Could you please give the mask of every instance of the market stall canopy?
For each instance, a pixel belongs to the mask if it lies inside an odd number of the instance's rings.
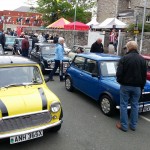
[[[64,29],[69,30],[79,30],[86,31],[90,29],[91,28],[87,25],[83,23],[79,22],[75,21],[77,22],[73,22],[69,24],[65,25],[64,24]]]
[[[56,21],[45,28],[51,28],[55,29],[53,28],[58,29],[59,28],[60,29],[64,29],[64,25],[66,25],[70,23],[69,21],[63,18],[60,18],[60,19]]]
[[[93,26],[92,28],[98,29],[107,28],[125,28],[128,26],[123,22],[121,21],[116,18],[107,18],[107,19],[98,25]]]
[[[95,17],[93,18],[92,19],[92,20],[85,25],[91,26],[100,24],[96,21],[96,17]]]

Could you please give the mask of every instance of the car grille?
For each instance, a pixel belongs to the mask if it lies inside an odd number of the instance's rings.
[[[143,93],[140,99],[140,102],[146,102],[150,101],[150,93],[145,93],[144,95]]]
[[[49,112],[43,112],[41,113],[33,114],[22,116],[11,118],[4,119],[0,121],[0,133],[4,132],[11,131],[19,129],[25,129],[23,128],[33,127],[39,125],[41,125],[47,123],[51,121],[51,116]]]

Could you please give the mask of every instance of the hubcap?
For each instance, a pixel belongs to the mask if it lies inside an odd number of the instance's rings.
[[[66,89],[70,89],[71,87],[71,83],[70,79],[67,78],[65,84],[66,82],[65,86],[66,84]]]
[[[103,98],[101,104],[102,111],[106,114],[110,112],[110,103],[108,99],[107,98]]]

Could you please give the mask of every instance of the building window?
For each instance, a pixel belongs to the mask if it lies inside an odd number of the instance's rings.
[[[146,17],[146,23],[150,23],[150,15],[149,15],[147,16]]]

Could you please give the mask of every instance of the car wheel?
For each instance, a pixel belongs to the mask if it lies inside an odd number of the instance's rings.
[[[68,91],[73,91],[74,87],[72,85],[72,81],[70,77],[68,75],[65,80],[65,86]]]
[[[116,108],[115,110],[115,106],[111,98],[107,95],[103,95],[100,100],[100,106],[101,110],[104,114],[108,116],[112,116],[115,112]]]
[[[49,130],[52,132],[58,132],[61,128],[61,124],[59,125],[54,127]]]

